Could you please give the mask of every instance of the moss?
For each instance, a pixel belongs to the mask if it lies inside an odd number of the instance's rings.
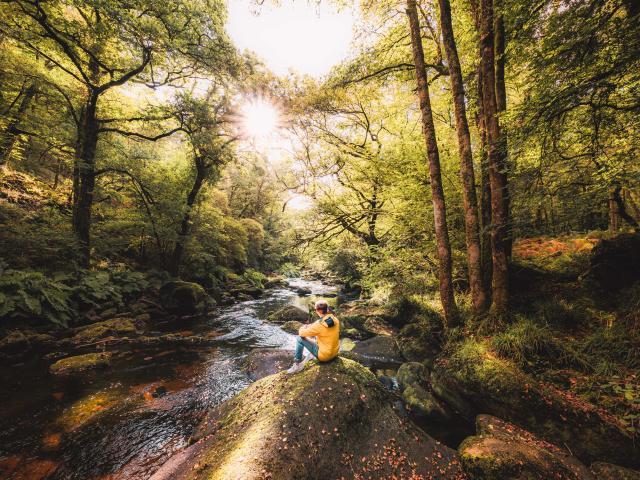
[[[284,323],[281,328],[285,331],[291,333],[295,335],[297,335],[300,328],[303,324],[302,322],[295,320],[289,320]]]
[[[108,352],[102,353],[92,353],[65,358],[56,362],[50,366],[50,372],[55,375],[71,375],[83,373],[87,371],[99,368],[104,368],[110,365],[112,353]]]
[[[268,321],[273,323],[280,324],[290,321],[307,322],[309,319],[309,313],[295,306],[291,305],[287,305],[271,313],[268,317]]]
[[[134,335],[139,333],[134,320],[126,317],[121,317],[96,323],[84,328],[73,337],[73,341],[77,343],[90,343],[111,335],[127,336]]]
[[[398,370],[396,375],[399,386],[401,390],[413,384],[425,384],[427,381],[427,375],[428,373],[424,365],[418,362],[408,362],[401,365]]]
[[[206,311],[211,301],[202,286],[196,283],[180,281],[171,281],[164,284],[160,289],[161,302],[164,308],[171,312],[182,314],[191,314],[202,313]]]
[[[64,410],[61,416],[56,420],[55,424],[65,432],[70,432],[75,430],[92,420],[98,415],[118,404],[122,398],[123,392],[111,389],[95,393],[80,399]]]

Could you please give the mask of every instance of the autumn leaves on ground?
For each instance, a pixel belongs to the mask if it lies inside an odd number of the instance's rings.
[[[348,53],[323,74],[275,73],[276,66],[237,46],[257,32],[230,38],[237,5],[265,20],[302,2],[196,0],[134,1],[6,0],[0,3],[0,387],[0,477],[11,479],[326,478],[639,479],[640,378],[640,9],[632,0],[403,0],[310,2],[310,16],[347,15],[353,27]],[[341,357],[329,365],[310,364],[296,377],[279,373],[291,359],[292,335],[310,317],[309,302],[328,299],[341,321]],[[312,47],[312,28],[286,43]],[[320,34],[328,52],[334,32]]]

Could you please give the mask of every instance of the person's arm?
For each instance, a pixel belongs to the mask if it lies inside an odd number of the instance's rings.
[[[298,334],[302,337],[308,337],[317,336],[321,331],[321,324],[317,321],[314,323],[300,327]]]

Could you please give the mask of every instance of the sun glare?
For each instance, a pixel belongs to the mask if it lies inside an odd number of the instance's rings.
[[[279,114],[275,106],[262,99],[256,99],[248,102],[241,108],[243,129],[246,135],[251,138],[261,140],[271,136],[275,133],[278,127],[279,119]]]

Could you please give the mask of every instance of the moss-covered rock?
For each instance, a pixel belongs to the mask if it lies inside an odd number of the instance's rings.
[[[437,362],[430,376],[432,389],[446,404],[466,417],[471,418],[479,413],[489,413],[521,425],[547,440],[559,445],[567,445],[575,455],[584,461],[603,460],[633,468],[640,463],[640,446],[615,418],[596,406],[567,394],[551,386],[538,381],[515,366],[512,362],[496,357],[486,344],[468,340]]]
[[[434,360],[440,350],[437,334],[432,324],[423,320],[418,321],[404,326],[400,331],[397,337],[397,341],[402,354],[407,360],[414,361]]]
[[[340,341],[340,351],[343,352],[347,352],[351,351],[355,348],[356,344],[354,341],[349,338],[341,338]]]
[[[162,305],[168,312],[186,315],[198,314],[206,312],[213,302],[206,293],[203,287],[196,283],[180,281],[169,281],[160,287],[160,297]]]
[[[406,405],[409,410],[418,416],[432,420],[438,420],[443,421],[450,418],[450,414],[442,404],[433,394],[430,390],[428,383],[428,372],[423,364],[416,362],[408,362],[401,365],[397,373],[397,379],[399,388]]]
[[[601,462],[595,462],[591,465],[590,469],[596,479],[601,480],[640,480],[640,471],[633,470],[607,463]]]
[[[459,451],[465,471],[474,479],[493,480],[550,479],[575,480],[595,480],[589,470],[579,461],[557,446],[541,440],[529,432],[514,425],[489,415],[479,415],[476,420],[477,435],[468,438],[459,446]]]
[[[35,349],[45,348],[53,344],[55,340],[53,336],[46,334],[39,333],[29,330],[13,330],[0,340],[0,353],[10,356],[17,355],[21,355],[29,352]]]
[[[396,334],[398,331],[381,317],[375,316],[371,316],[366,319],[362,327],[364,331],[372,334],[373,335],[379,335],[392,336]]]
[[[281,328],[285,331],[295,335],[297,335],[299,330],[303,325],[304,324],[300,321],[294,320],[289,320],[284,323]]]
[[[102,353],[92,353],[70,357],[59,360],[50,366],[49,369],[52,374],[60,376],[65,376],[81,374],[91,370],[108,367],[110,365],[112,353],[108,352],[104,352]]]
[[[370,339],[358,342],[353,350],[349,352],[349,357],[365,365],[398,366],[404,362],[394,338],[386,336],[377,336]]]
[[[126,336],[131,337],[139,334],[142,330],[144,323],[138,320],[126,317],[120,317],[100,322],[81,328],[72,339],[74,343],[79,344],[92,343],[104,338],[111,336],[115,336],[122,337]]]
[[[197,479],[219,480],[226,479],[275,479],[392,478],[430,478],[451,479],[464,478],[456,452],[440,444],[397,414],[393,407],[390,395],[372,373],[355,362],[339,358],[327,364],[311,362],[300,374],[288,375],[283,372],[262,379],[216,410],[203,422],[195,444],[171,459],[154,475],[153,480],[170,479],[176,480]]]
[[[308,322],[309,318],[309,313],[293,305],[288,305],[273,312],[269,315],[267,320],[272,323],[281,324],[290,321],[298,321],[303,323]]]
[[[400,366],[396,374],[399,387],[401,390],[413,384],[425,384],[428,380],[428,372],[423,364],[416,362],[406,362]]]

